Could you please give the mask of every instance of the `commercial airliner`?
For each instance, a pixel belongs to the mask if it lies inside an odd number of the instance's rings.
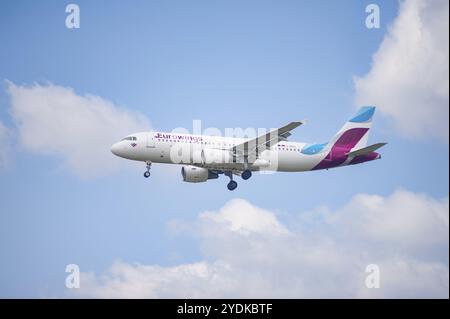
[[[232,176],[239,176],[244,180],[248,180],[254,171],[268,171],[299,172],[326,169],[362,163],[382,158],[380,154],[375,151],[387,143],[378,143],[367,146],[368,136],[375,110],[374,106],[364,106],[327,142],[315,144],[287,141],[293,130],[304,123],[300,121],[296,121],[256,137],[248,139],[229,137],[184,134],[157,132],[143,132],[132,134],[112,145],[111,152],[120,157],[127,159],[146,162],[146,169],[144,175],[147,179],[150,175],[151,163],[182,164],[181,171],[183,181],[193,183],[205,182],[211,179],[216,179],[222,174],[230,178],[227,188],[231,191],[237,188],[237,183]]]

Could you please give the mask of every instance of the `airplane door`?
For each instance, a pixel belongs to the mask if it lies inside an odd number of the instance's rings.
[[[154,148],[155,146],[155,139],[154,134],[147,134],[147,148]]]

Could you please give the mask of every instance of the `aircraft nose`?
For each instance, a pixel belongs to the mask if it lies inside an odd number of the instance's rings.
[[[119,151],[120,148],[119,143],[116,143],[112,145],[110,150],[111,150],[112,153],[117,156],[120,156]]]

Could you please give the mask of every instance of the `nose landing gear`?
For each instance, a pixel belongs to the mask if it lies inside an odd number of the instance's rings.
[[[146,178],[150,177],[151,173],[150,175],[151,162],[149,161],[147,161],[146,164],[146,169],[147,169],[144,174],[145,179]]]

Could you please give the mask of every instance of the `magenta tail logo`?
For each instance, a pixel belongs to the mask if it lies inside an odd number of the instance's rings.
[[[354,128],[348,130],[342,134],[332,147],[330,151],[327,155],[318,165],[313,168],[313,170],[322,169],[326,169],[338,166],[344,163],[347,158],[347,154],[369,130],[368,128]]]

